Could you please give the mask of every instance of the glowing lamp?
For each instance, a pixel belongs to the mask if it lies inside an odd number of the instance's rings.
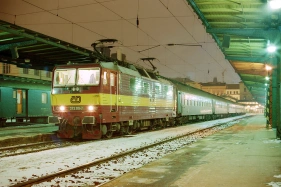
[[[88,110],[91,111],[95,110],[94,109],[94,107],[92,106],[88,106]]]
[[[64,111],[65,110],[65,106],[61,106],[59,107],[60,111]]]
[[[276,50],[276,46],[272,45],[270,45],[267,47],[267,51],[270,53],[274,53]]]
[[[281,8],[281,1],[279,0],[268,0],[268,3],[271,9],[276,9],[274,10],[279,9]]]
[[[266,64],[265,69],[268,71],[272,70],[272,67],[268,65],[267,66]]]

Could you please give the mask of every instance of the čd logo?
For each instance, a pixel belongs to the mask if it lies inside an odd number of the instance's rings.
[[[81,103],[81,96],[72,96],[70,100],[71,103]]]

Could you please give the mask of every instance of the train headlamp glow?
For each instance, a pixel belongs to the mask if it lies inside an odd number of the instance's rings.
[[[59,109],[61,111],[65,111],[65,106],[60,106]]]
[[[92,106],[88,106],[88,110],[91,111],[95,110],[94,109],[94,107]]]

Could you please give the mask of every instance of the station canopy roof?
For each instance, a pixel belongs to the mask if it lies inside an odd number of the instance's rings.
[[[266,77],[271,75],[273,71],[268,71],[264,68],[268,65],[275,68],[278,68],[273,66],[274,54],[268,52],[266,48],[270,45],[277,44],[280,42],[280,35],[281,23],[280,10],[274,10],[270,8],[267,0],[236,0],[232,1],[224,0],[187,0],[202,21],[206,28],[206,31],[211,34],[224,54],[226,58],[231,64],[253,96],[256,101],[262,104],[265,104],[266,98],[266,94],[269,83]]]
[[[19,67],[24,68],[28,68],[41,70],[52,71],[55,65],[60,65],[68,63],[73,63],[77,62],[82,63],[89,63],[93,61],[95,54],[93,51],[86,49],[80,47],[39,33],[4,21],[0,21],[0,58],[1,62],[17,65]]]

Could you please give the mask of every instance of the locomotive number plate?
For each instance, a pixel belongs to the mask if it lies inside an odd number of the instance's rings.
[[[84,110],[84,107],[80,106],[72,106],[74,107],[69,107],[69,110]]]

